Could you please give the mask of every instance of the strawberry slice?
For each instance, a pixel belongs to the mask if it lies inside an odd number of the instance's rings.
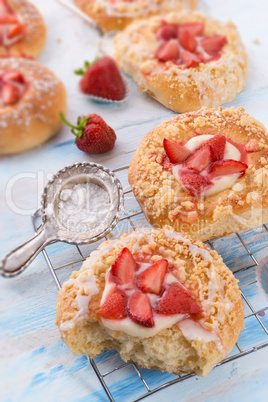
[[[180,144],[164,138],[163,143],[164,148],[167,155],[172,163],[181,163],[185,161],[191,153],[191,151],[184,146]]]
[[[203,34],[204,28],[204,24],[201,22],[191,22],[187,23],[181,24],[179,29],[187,29],[191,34],[195,36],[199,36]]]
[[[109,278],[114,282],[120,285],[124,285],[128,288],[132,288],[134,284],[135,273],[136,267],[136,262],[128,248],[125,247],[121,252],[117,258],[112,265]]]
[[[14,14],[3,14],[5,15],[0,15],[0,24],[13,24],[18,22],[18,19],[16,15]]]
[[[158,261],[144,271],[139,274],[136,281],[137,287],[142,291],[146,293],[151,293],[159,295],[162,289],[162,287],[164,279],[167,269],[168,265],[168,261],[164,259]]]
[[[19,71],[15,70],[8,70],[4,72],[3,75],[4,80],[6,80],[16,82],[20,84],[24,84],[25,82],[25,80],[23,76]]]
[[[227,159],[225,160],[221,160],[213,163],[210,167],[208,172],[210,176],[214,178],[215,177],[228,175],[238,173],[240,173],[240,177],[244,175],[246,170],[248,167],[248,165],[239,161],[231,160],[232,159]]]
[[[199,196],[201,193],[210,183],[207,179],[198,173],[196,172],[192,172],[194,173],[185,173],[180,176],[180,179],[183,186],[187,192],[191,195],[195,197]]]
[[[178,45],[177,40],[172,39],[162,44],[157,51],[156,56],[157,57],[159,61],[167,62],[168,61],[175,61],[178,59],[179,55],[179,49]]]
[[[221,51],[222,47],[227,43],[227,39],[225,36],[215,35],[213,37],[209,37],[205,38],[201,41],[201,45],[206,53],[212,55]]]
[[[128,301],[127,308],[128,314],[131,319],[138,324],[143,326],[146,327],[150,328],[154,327],[155,324],[153,318],[152,311],[149,298],[146,294],[139,291],[135,291],[137,292],[132,293]]]
[[[165,40],[165,41],[175,38],[173,39],[177,38],[178,30],[178,26],[174,24],[166,24],[158,29],[156,32],[156,38],[159,40]]]
[[[193,67],[197,65],[201,62],[201,59],[199,55],[192,53],[186,50],[183,50],[181,54],[182,61],[184,65],[188,68]]]
[[[213,151],[211,147],[212,146],[207,145],[199,149],[192,154],[188,159],[186,163],[186,164],[189,169],[193,169],[199,172],[201,172],[202,171],[214,161],[213,156]]]
[[[180,28],[178,34],[178,39],[182,47],[190,52],[194,52],[196,49],[197,45],[197,41],[191,31],[186,28]]]
[[[197,314],[201,313],[201,308],[188,292],[188,291],[178,284],[173,282],[167,289],[159,301],[156,307],[156,313],[169,315],[176,314]]]
[[[6,0],[1,0],[0,3],[0,13],[1,15],[8,14],[14,14],[14,12],[11,7]]]
[[[203,143],[201,145],[199,148],[209,145],[212,148],[214,157],[214,161],[220,160],[223,159],[225,150],[226,142],[226,137],[220,134],[216,134],[218,135],[215,135],[211,138]]]
[[[102,318],[114,320],[122,319],[126,317],[125,304],[125,297],[122,293],[116,292],[114,292],[106,299],[102,305],[99,310],[99,314]]]
[[[22,34],[23,34],[24,30],[24,25],[22,24],[17,24],[9,27],[7,34],[8,39],[11,39]]]
[[[20,93],[19,89],[15,86],[7,82],[4,82],[1,91],[1,97],[3,101],[4,105],[12,105],[19,101],[20,97]]]

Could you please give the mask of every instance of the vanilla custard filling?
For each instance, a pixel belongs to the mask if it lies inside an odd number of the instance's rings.
[[[216,177],[210,180],[213,185],[204,190],[200,195],[206,196],[213,195],[224,190],[232,187],[240,175],[240,173],[237,173],[228,175]],[[203,135],[199,135],[192,138],[184,145],[187,148],[192,152],[193,152],[204,142],[213,137],[214,136],[205,134]],[[237,161],[240,161],[241,157],[240,151],[233,145],[230,142],[226,141],[224,156],[223,160],[230,159]],[[184,168],[184,164],[178,164],[172,166],[172,172],[175,178],[180,184],[183,188],[183,185],[180,179],[179,171]],[[199,173],[202,175],[203,172]]]
[[[111,330],[116,331],[120,331],[128,334],[132,336],[137,336],[141,338],[145,338],[150,337],[155,335],[163,329],[171,327],[188,316],[187,314],[162,315],[154,312],[153,317],[155,324],[153,328],[144,327],[138,324],[133,321],[128,317],[122,319],[116,320],[112,320],[100,318],[103,325]],[[102,296],[101,305],[103,304],[109,292],[113,290],[114,284],[107,281],[108,275],[111,268],[106,272],[106,283],[104,291]],[[176,282],[181,283],[169,272],[165,277],[163,285]],[[148,298],[149,297],[152,308],[156,306],[160,297],[154,294],[147,293]],[[140,263],[137,271],[137,275],[143,271],[152,265],[151,263]],[[128,297],[138,289],[125,289],[125,292]]]
[[[142,338],[147,338],[155,335],[164,329],[169,328],[176,324],[178,325],[182,332],[184,337],[189,341],[202,341],[206,343],[213,341],[218,349],[221,353],[225,352],[220,339],[216,332],[207,331],[202,325],[201,323],[190,318],[189,314],[184,314],[164,315],[153,312],[153,318],[156,325],[152,328],[144,327],[134,322],[128,317],[118,320],[101,319],[101,321],[105,327],[113,331],[120,331],[132,336],[136,336]],[[101,305],[104,303],[108,294],[113,291],[114,283],[107,282],[108,274],[111,268],[106,272],[106,285],[102,296]],[[171,272],[168,272],[165,277],[163,287],[176,282],[183,286]],[[149,297],[152,308],[155,308],[160,298],[161,297],[154,294],[147,293],[148,298]],[[141,263],[137,272],[138,274],[151,266],[151,263]],[[192,246],[192,254],[195,255],[200,249],[195,246]],[[137,289],[124,290],[128,297]],[[204,256],[211,255],[205,250],[201,250],[204,252]]]

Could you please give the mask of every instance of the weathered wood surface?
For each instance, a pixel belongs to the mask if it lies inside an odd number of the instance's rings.
[[[87,156],[78,150],[68,128],[64,128],[56,138],[39,148],[21,155],[1,159],[0,189],[1,233],[0,252],[1,258],[9,251],[34,234],[30,214],[38,207],[43,186],[50,174],[71,163],[85,160],[99,162],[110,168],[128,165],[138,145],[145,133],[174,114],[146,95],[139,94],[135,84],[131,81],[131,95],[127,104],[116,106],[95,104],[80,94],[77,88],[78,78],[71,72],[83,64],[84,59],[92,59],[97,52],[99,37],[96,31],[52,0],[33,0],[43,14],[48,27],[47,46],[38,61],[48,66],[62,78],[68,90],[68,119],[75,122],[77,115],[93,112],[99,113],[116,131],[118,138],[115,149],[106,155]],[[106,401],[107,397],[86,358],[74,356],[61,340],[57,329],[54,324],[57,289],[43,256],[41,254],[28,269],[16,279],[0,279],[0,309],[1,401]],[[222,20],[232,19],[238,26],[249,55],[249,74],[247,86],[231,105],[243,107],[268,127],[268,27],[267,22],[268,0],[207,0],[200,3],[200,9]],[[153,401],[192,401],[199,400],[214,401],[267,400],[268,351],[267,347],[214,369],[206,379],[189,378],[147,398]],[[138,397],[146,391],[133,368],[125,368],[105,378],[115,400],[124,402]],[[227,264],[234,272],[255,264],[236,235],[227,238],[214,241],[213,245],[223,256]],[[47,247],[47,252],[54,267],[67,266],[57,271],[60,281],[64,281],[73,269],[79,269],[81,257],[74,246],[58,243]],[[245,296],[256,311],[263,309],[268,303],[259,293],[256,283],[248,284],[255,281],[255,267],[235,273]],[[238,340],[243,351],[268,341],[268,336],[254,315],[245,320],[245,329]],[[263,247],[268,246],[268,232],[262,227],[252,231],[243,233],[242,238],[258,261],[268,251]],[[154,388],[177,377],[152,370],[141,370],[150,387]],[[120,358],[112,353],[106,353],[95,360],[102,374],[120,363]],[[130,213],[139,210],[136,201],[129,196],[126,201],[126,208]],[[10,188],[11,179],[15,182],[12,193],[13,207],[8,206],[5,194]],[[121,223],[115,231],[115,235],[130,229],[127,222]],[[117,174],[127,189],[126,170]],[[96,246],[82,246],[84,257]],[[259,320],[268,327],[267,311],[265,316],[258,316]],[[139,215],[133,221],[139,226],[145,222]],[[245,315],[251,314],[250,307],[246,304]],[[23,209],[24,215],[19,214],[16,208]],[[21,173],[29,178],[19,178]],[[255,44],[256,38],[261,43]]]

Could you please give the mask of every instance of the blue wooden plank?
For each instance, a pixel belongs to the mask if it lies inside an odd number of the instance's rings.
[[[69,102],[68,118],[74,122],[78,114],[99,113],[116,130],[117,140],[114,150],[106,155],[87,156],[76,148],[69,129],[63,128],[59,135],[40,148],[13,157],[1,158],[0,186],[3,191],[18,174],[36,174],[35,178],[30,177],[16,181],[13,190],[14,205],[29,212],[22,216],[6,203],[5,197],[0,198],[1,213],[0,252],[1,256],[34,234],[29,211],[38,208],[42,188],[49,176],[68,164],[85,160],[99,162],[112,169],[129,164],[136,149],[145,134],[163,120],[171,118],[174,114],[145,94],[139,94],[137,87],[131,80],[131,96],[128,102],[119,107],[96,105],[77,91],[78,79],[71,72],[83,63],[85,58],[93,58],[98,50],[98,34],[79,19],[63,9],[57,3],[34,0],[42,12],[49,27],[47,45],[39,60],[58,74],[67,86]],[[5,387],[3,401],[77,400],[106,401],[107,397],[85,357],[75,357],[60,339],[58,330],[54,324],[57,289],[42,254],[35,261],[20,277],[9,280],[1,279],[0,306],[0,375]],[[267,78],[268,48],[267,21],[268,4],[266,0],[211,0],[201,1],[200,8],[218,18],[225,20],[231,17],[238,26],[249,53],[249,74],[247,86],[230,105],[245,107],[248,112],[268,126],[267,102],[268,98],[268,82]],[[268,347],[260,351],[214,369],[206,379],[190,378],[148,398],[154,401],[195,401],[199,399],[209,401],[222,401],[267,400]],[[264,308],[268,303],[259,293],[255,280],[255,267],[244,270],[239,269],[251,266],[253,261],[234,234],[226,239],[213,241],[214,246],[222,255],[228,266],[235,272],[245,295],[255,310]],[[128,400],[146,391],[134,370],[128,367],[120,373],[115,373],[107,378],[112,393],[116,400]],[[74,246],[61,244],[47,247],[48,255],[55,266],[67,265],[57,271],[60,281],[66,280],[73,269],[79,269],[80,263],[72,264],[80,257]],[[267,336],[255,316],[245,319],[245,328],[240,337],[241,348],[248,348],[267,340]],[[258,228],[253,231],[240,233],[242,238],[258,262],[267,253],[267,249],[258,250],[267,245],[267,234],[263,228]],[[152,370],[141,370],[152,389],[170,380],[176,376]],[[108,352],[95,359],[102,373],[120,363],[121,359],[113,353]],[[123,221],[112,231],[113,238],[133,229],[128,221]],[[128,214],[141,210],[131,196],[126,196],[126,207]],[[132,218],[135,225],[149,226],[143,216],[137,216]],[[125,172],[117,172],[125,189],[129,188]],[[98,244],[81,247],[84,257],[88,255]],[[267,328],[268,312],[258,317]],[[250,307],[246,305],[246,315],[251,313]],[[238,353],[236,347],[231,355]],[[256,38],[261,44],[254,44]]]

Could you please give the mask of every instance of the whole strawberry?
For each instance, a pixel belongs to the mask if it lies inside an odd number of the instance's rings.
[[[83,76],[80,81],[80,87],[82,92],[84,93],[111,100],[121,100],[124,98],[126,90],[122,77],[118,68],[114,60],[107,56],[95,59],[91,64],[87,60],[84,64],[84,68],[76,70],[75,73]]]
[[[79,117],[77,121],[77,126],[72,125],[67,121],[62,113],[59,114],[63,122],[73,129],[71,131],[76,137],[75,142],[78,148],[82,151],[91,154],[105,153],[113,149],[116,139],[116,135],[113,129],[107,125],[103,119],[99,115],[95,114],[91,114],[87,116]]]

